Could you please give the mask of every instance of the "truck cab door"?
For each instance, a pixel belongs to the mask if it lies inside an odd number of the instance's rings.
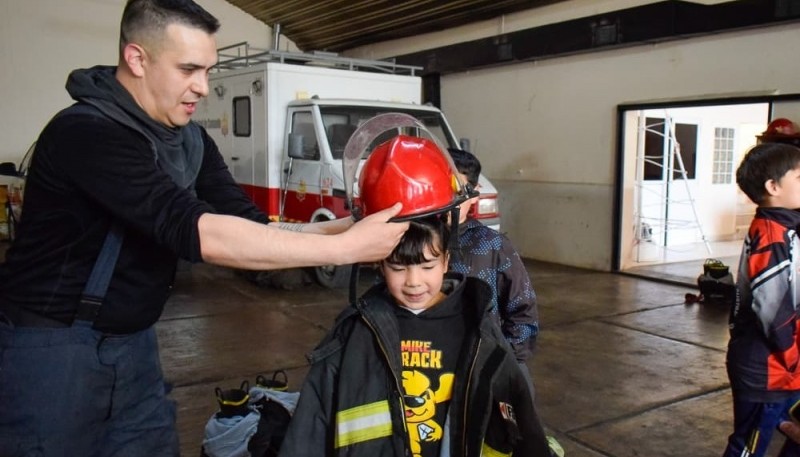
[[[268,187],[266,109],[266,97],[260,89],[263,85],[260,73],[239,76],[231,82],[231,99],[229,103],[231,108],[230,124],[232,151],[231,157],[226,157],[226,161],[235,179],[258,207],[262,209],[266,214],[274,214],[269,201]]]
[[[291,108],[287,114],[288,127],[282,170],[281,188],[282,192],[282,219],[289,222],[309,222],[313,213],[320,207],[320,182],[322,170],[321,144],[325,137],[319,134],[322,126],[310,108]],[[290,146],[294,148],[292,158],[289,154]]]

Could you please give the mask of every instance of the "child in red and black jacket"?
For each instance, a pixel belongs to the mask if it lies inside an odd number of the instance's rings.
[[[774,431],[781,422],[788,419],[788,411],[800,398],[800,355],[798,342],[800,289],[797,274],[800,263],[800,240],[797,232],[800,219],[800,149],[786,144],[766,143],[754,147],[746,155],[737,171],[737,185],[758,207],[744,243],[737,279],[737,299],[730,317],[730,338],[727,355],[727,367],[733,395],[734,417],[734,432],[730,435],[724,457],[764,455]],[[788,439],[779,456],[800,456],[800,445]]]

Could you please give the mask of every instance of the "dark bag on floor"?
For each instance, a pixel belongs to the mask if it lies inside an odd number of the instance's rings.
[[[248,449],[253,457],[277,457],[281,445],[285,437],[291,417],[290,412],[285,405],[279,402],[274,398],[275,392],[286,392],[288,388],[288,382],[287,375],[282,369],[274,373],[271,380],[261,375],[256,377],[256,390],[252,392],[252,406],[261,414],[256,434],[251,437],[248,445]],[[283,379],[278,379],[280,374]]]
[[[719,260],[715,259],[706,259],[703,268],[703,274],[699,275],[697,280],[700,291],[700,295],[699,302],[704,303],[726,305],[733,305],[736,294],[736,290],[733,275],[729,272],[729,267]]]
[[[260,413],[260,419],[256,433],[250,439],[248,445],[248,450],[253,457],[277,457],[281,445],[285,437],[291,417],[288,410],[278,402],[268,399],[265,397],[255,404]]]

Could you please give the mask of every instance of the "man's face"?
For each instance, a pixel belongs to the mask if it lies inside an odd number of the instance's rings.
[[[143,93],[137,94],[137,100],[144,110],[155,120],[169,127],[179,127],[188,124],[199,100],[208,94],[208,72],[216,62],[217,57],[215,37],[200,29],[178,24],[169,24],[164,33],[164,38],[158,49],[149,49],[143,46],[145,52],[143,81]]]

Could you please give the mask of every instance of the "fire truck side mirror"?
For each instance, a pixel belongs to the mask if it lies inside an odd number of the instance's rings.
[[[297,159],[303,159],[305,158],[303,154],[304,138],[302,134],[290,133],[288,140],[288,154],[290,158]]]

